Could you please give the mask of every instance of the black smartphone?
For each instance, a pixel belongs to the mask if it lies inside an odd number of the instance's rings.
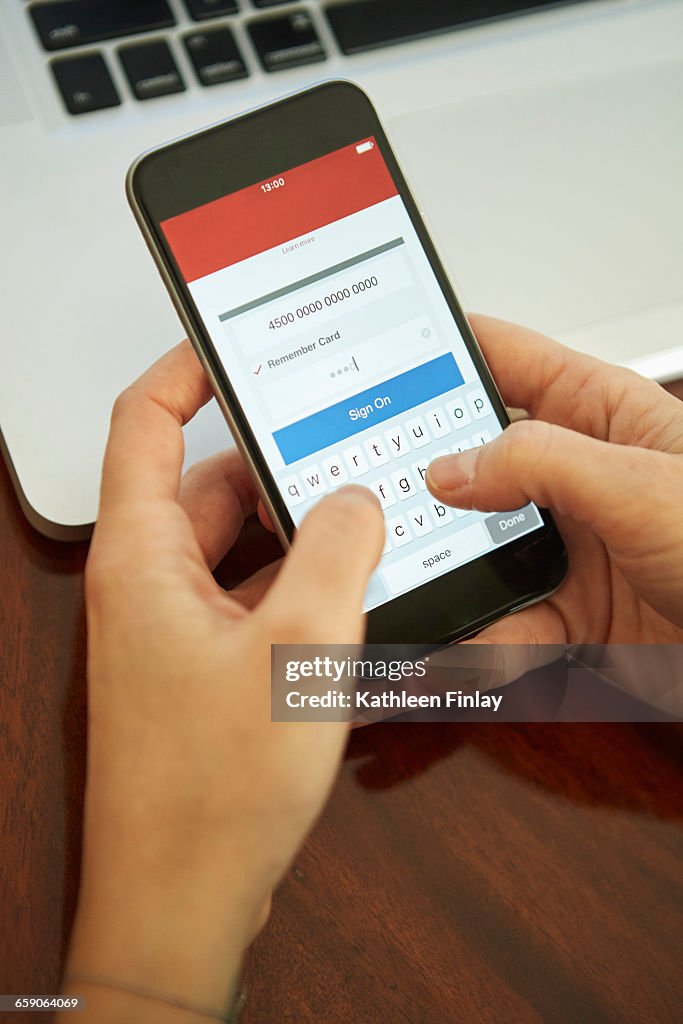
[[[368,642],[444,643],[466,637],[502,616],[545,597],[562,583],[567,565],[563,542],[548,512],[532,505],[495,515],[451,509],[434,500],[424,485],[427,466],[435,456],[487,443],[510,421],[374,109],[364,92],[351,83],[333,80],[148,152],[133,165],[126,180],[130,203],[239,447],[256,478],[263,502],[285,547],[309,508],[330,490],[349,481],[372,488],[385,510],[387,544],[367,590]]]

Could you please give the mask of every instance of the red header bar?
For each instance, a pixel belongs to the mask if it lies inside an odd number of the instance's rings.
[[[327,225],[396,195],[397,190],[375,141],[369,138],[283,173],[284,185],[264,192],[261,186],[276,179],[261,182],[164,221],[161,226],[185,280],[190,282]],[[364,144],[366,148],[360,154],[356,147]]]

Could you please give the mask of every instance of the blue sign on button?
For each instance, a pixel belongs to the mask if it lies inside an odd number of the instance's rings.
[[[273,437],[286,464],[290,464],[415,407],[461,385],[463,377],[452,353],[448,353],[385,381],[274,432]]]

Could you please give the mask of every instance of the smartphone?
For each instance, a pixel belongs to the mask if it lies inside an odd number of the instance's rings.
[[[437,456],[487,443],[509,424],[507,413],[372,105],[363,91],[347,81],[330,81],[155,149],[136,161],[128,174],[126,194],[237,443],[257,482],[261,498],[285,548],[310,507],[329,491],[349,481],[372,488],[385,510],[386,545],[365,597],[368,642],[444,643],[470,636],[495,619],[543,598],[559,586],[568,568],[563,542],[548,512],[534,506],[491,514],[449,508],[434,500],[425,486],[426,466]]]

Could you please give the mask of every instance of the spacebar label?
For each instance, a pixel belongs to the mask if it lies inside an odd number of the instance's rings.
[[[491,542],[481,523],[476,523],[466,529],[448,536],[382,569],[387,585],[393,594],[398,594],[425,581],[431,577],[439,575],[487,551],[491,547]]]

